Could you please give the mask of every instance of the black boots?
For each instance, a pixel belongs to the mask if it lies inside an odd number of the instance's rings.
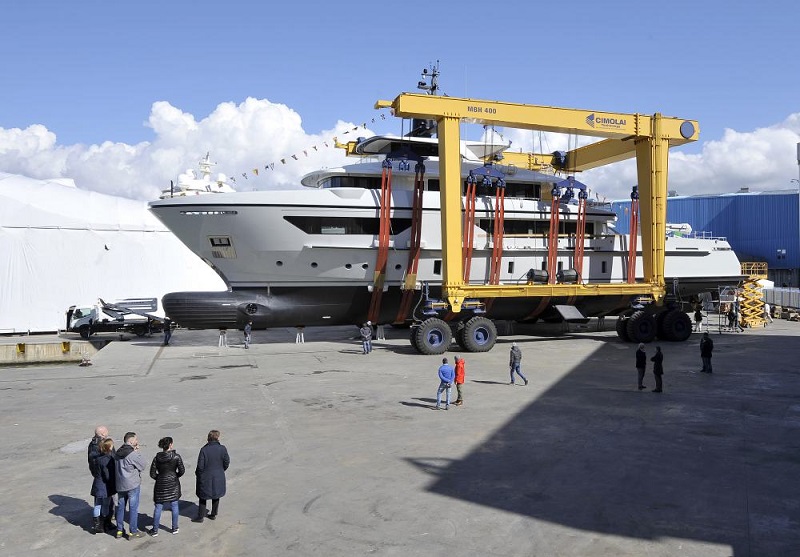
[[[201,523],[204,521],[206,514],[206,505],[204,504],[200,504],[199,507],[198,513],[195,519],[193,519],[193,522]]]
[[[100,533],[104,533],[104,529],[101,517],[93,517],[93,529],[92,527],[93,534]]]

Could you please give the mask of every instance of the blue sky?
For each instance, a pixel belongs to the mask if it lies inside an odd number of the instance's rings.
[[[357,0],[347,2],[165,1],[124,2],[31,0],[6,3],[0,40],[4,86],[0,87],[0,170],[45,179],[56,175],[75,178],[79,187],[144,199],[208,149],[228,174],[305,151],[329,137],[377,116],[372,103],[413,89],[422,68],[439,59],[442,91],[450,95],[605,111],[658,113],[699,120],[702,141],[682,148],[670,168],[681,193],[786,188],[797,175],[796,144],[800,136],[800,66],[797,59],[800,5],[789,0],[662,2],[630,1],[519,2],[511,6],[466,0],[458,3],[409,0],[397,5]],[[295,183],[304,172],[335,163],[335,155],[306,160],[247,186],[262,189]],[[594,173],[613,197],[628,187],[633,176],[631,166]],[[400,120],[390,118],[368,126],[375,133],[400,133]],[[522,144],[531,136],[507,133]],[[107,182],[116,175],[117,188]]]

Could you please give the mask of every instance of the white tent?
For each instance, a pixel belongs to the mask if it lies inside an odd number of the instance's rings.
[[[0,172],[0,333],[56,331],[65,327],[65,312],[72,305],[90,305],[100,298],[109,301],[131,298],[159,298],[168,292],[192,290],[226,290],[226,285],[214,271],[187,248],[148,211],[146,203],[77,189],[70,180],[39,180]]]

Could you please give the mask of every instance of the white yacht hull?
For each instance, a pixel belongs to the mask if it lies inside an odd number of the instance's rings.
[[[180,325],[199,328],[240,327],[250,320],[256,328],[308,325],[358,324],[367,319],[377,255],[377,234],[370,230],[379,217],[379,191],[359,188],[333,188],[306,190],[245,192],[160,200],[151,204],[151,210],[193,251],[215,268],[229,286],[229,293],[169,293],[163,300],[165,310]],[[665,275],[675,294],[686,297],[724,285],[737,284],[741,279],[738,259],[724,240],[670,236],[666,242]],[[392,218],[398,228],[391,237],[379,323],[392,323],[421,316],[398,314],[408,263],[412,191],[400,189],[392,194]],[[623,282],[627,266],[628,236],[610,233],[605,225],[610,213],[590,209],[581,281],[595,283]],[[493,300],[486,316],[495,319],[527,320],[555,317],[554,306],[560,304],[574,305],[586,316],[616,314],[630,306],[628,297],[612,296],[567,300],[534,298]],[[547,259],[546,235],[538,229],[505,234],[499,283],[524,283],[529,269],[542,269]],[[439,192],[425,192],[420,255],[417,284],[428,283],[435,297],[442,278]],[[507,198],[504,206],[506,222],[547,222],[550,204],[535,199]],[[487,283],[492,240],[485,227],[476,226],[469,282],[480,284]],[[574,269],[574,235],[564,234],[559,238],[559,268]],[[475,223],[492,219],[494,197],[478,197]],[[575,221],[575,206],[563,206],[562,221]],[[642,277],[641,259],[637,261],[637,277]],[[422,294],[415,292],[414,305]]]

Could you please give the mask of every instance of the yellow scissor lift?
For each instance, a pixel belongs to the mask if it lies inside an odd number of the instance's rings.
[[[378,100],[374,108],[391,108],[394,116],[415,119],[435,119],[438,125],[443,281],[442,286],[443,308],[455,314],[472,307],[477,299],[537,297],[566,298],[586,296],[621,296],[646,298],[660,307],[665,297],[664,262],[665,258],[668,148],[698,140],[699,132],[697,121],[652,115],[615,113],[407,93],[402,93],[392,101]],[[464,281],[462,263],[462,222],[460,126],[462,120],[481,124],[606,138],[567,153],[567,168],[571,171],[581,171],[635,157],[637,161],[644,281],[615,284],[468,284]],[[425,334],[417,336],[414,346],[423,353],[442,353],[449,347],[451,332],[446,322],[435,320],[443,325],[430,331],[422,323]],[[530,164],[531,156],[504,153],[505,160],[524,166]],[[535,155],[534,164],[554,164],[546,155]],[[641,325],[647,329],[655,328],[655,319],[651,314]],[[406,276],[405,289],[416,287],[416,276]],[[474,327],[483,334],[497,330],[488,322],[485,327]],[[482,343],[481,351],[490,349],[496,339],[496,331],[490,341]],[[686,324],[681,320],[678,329]]]

